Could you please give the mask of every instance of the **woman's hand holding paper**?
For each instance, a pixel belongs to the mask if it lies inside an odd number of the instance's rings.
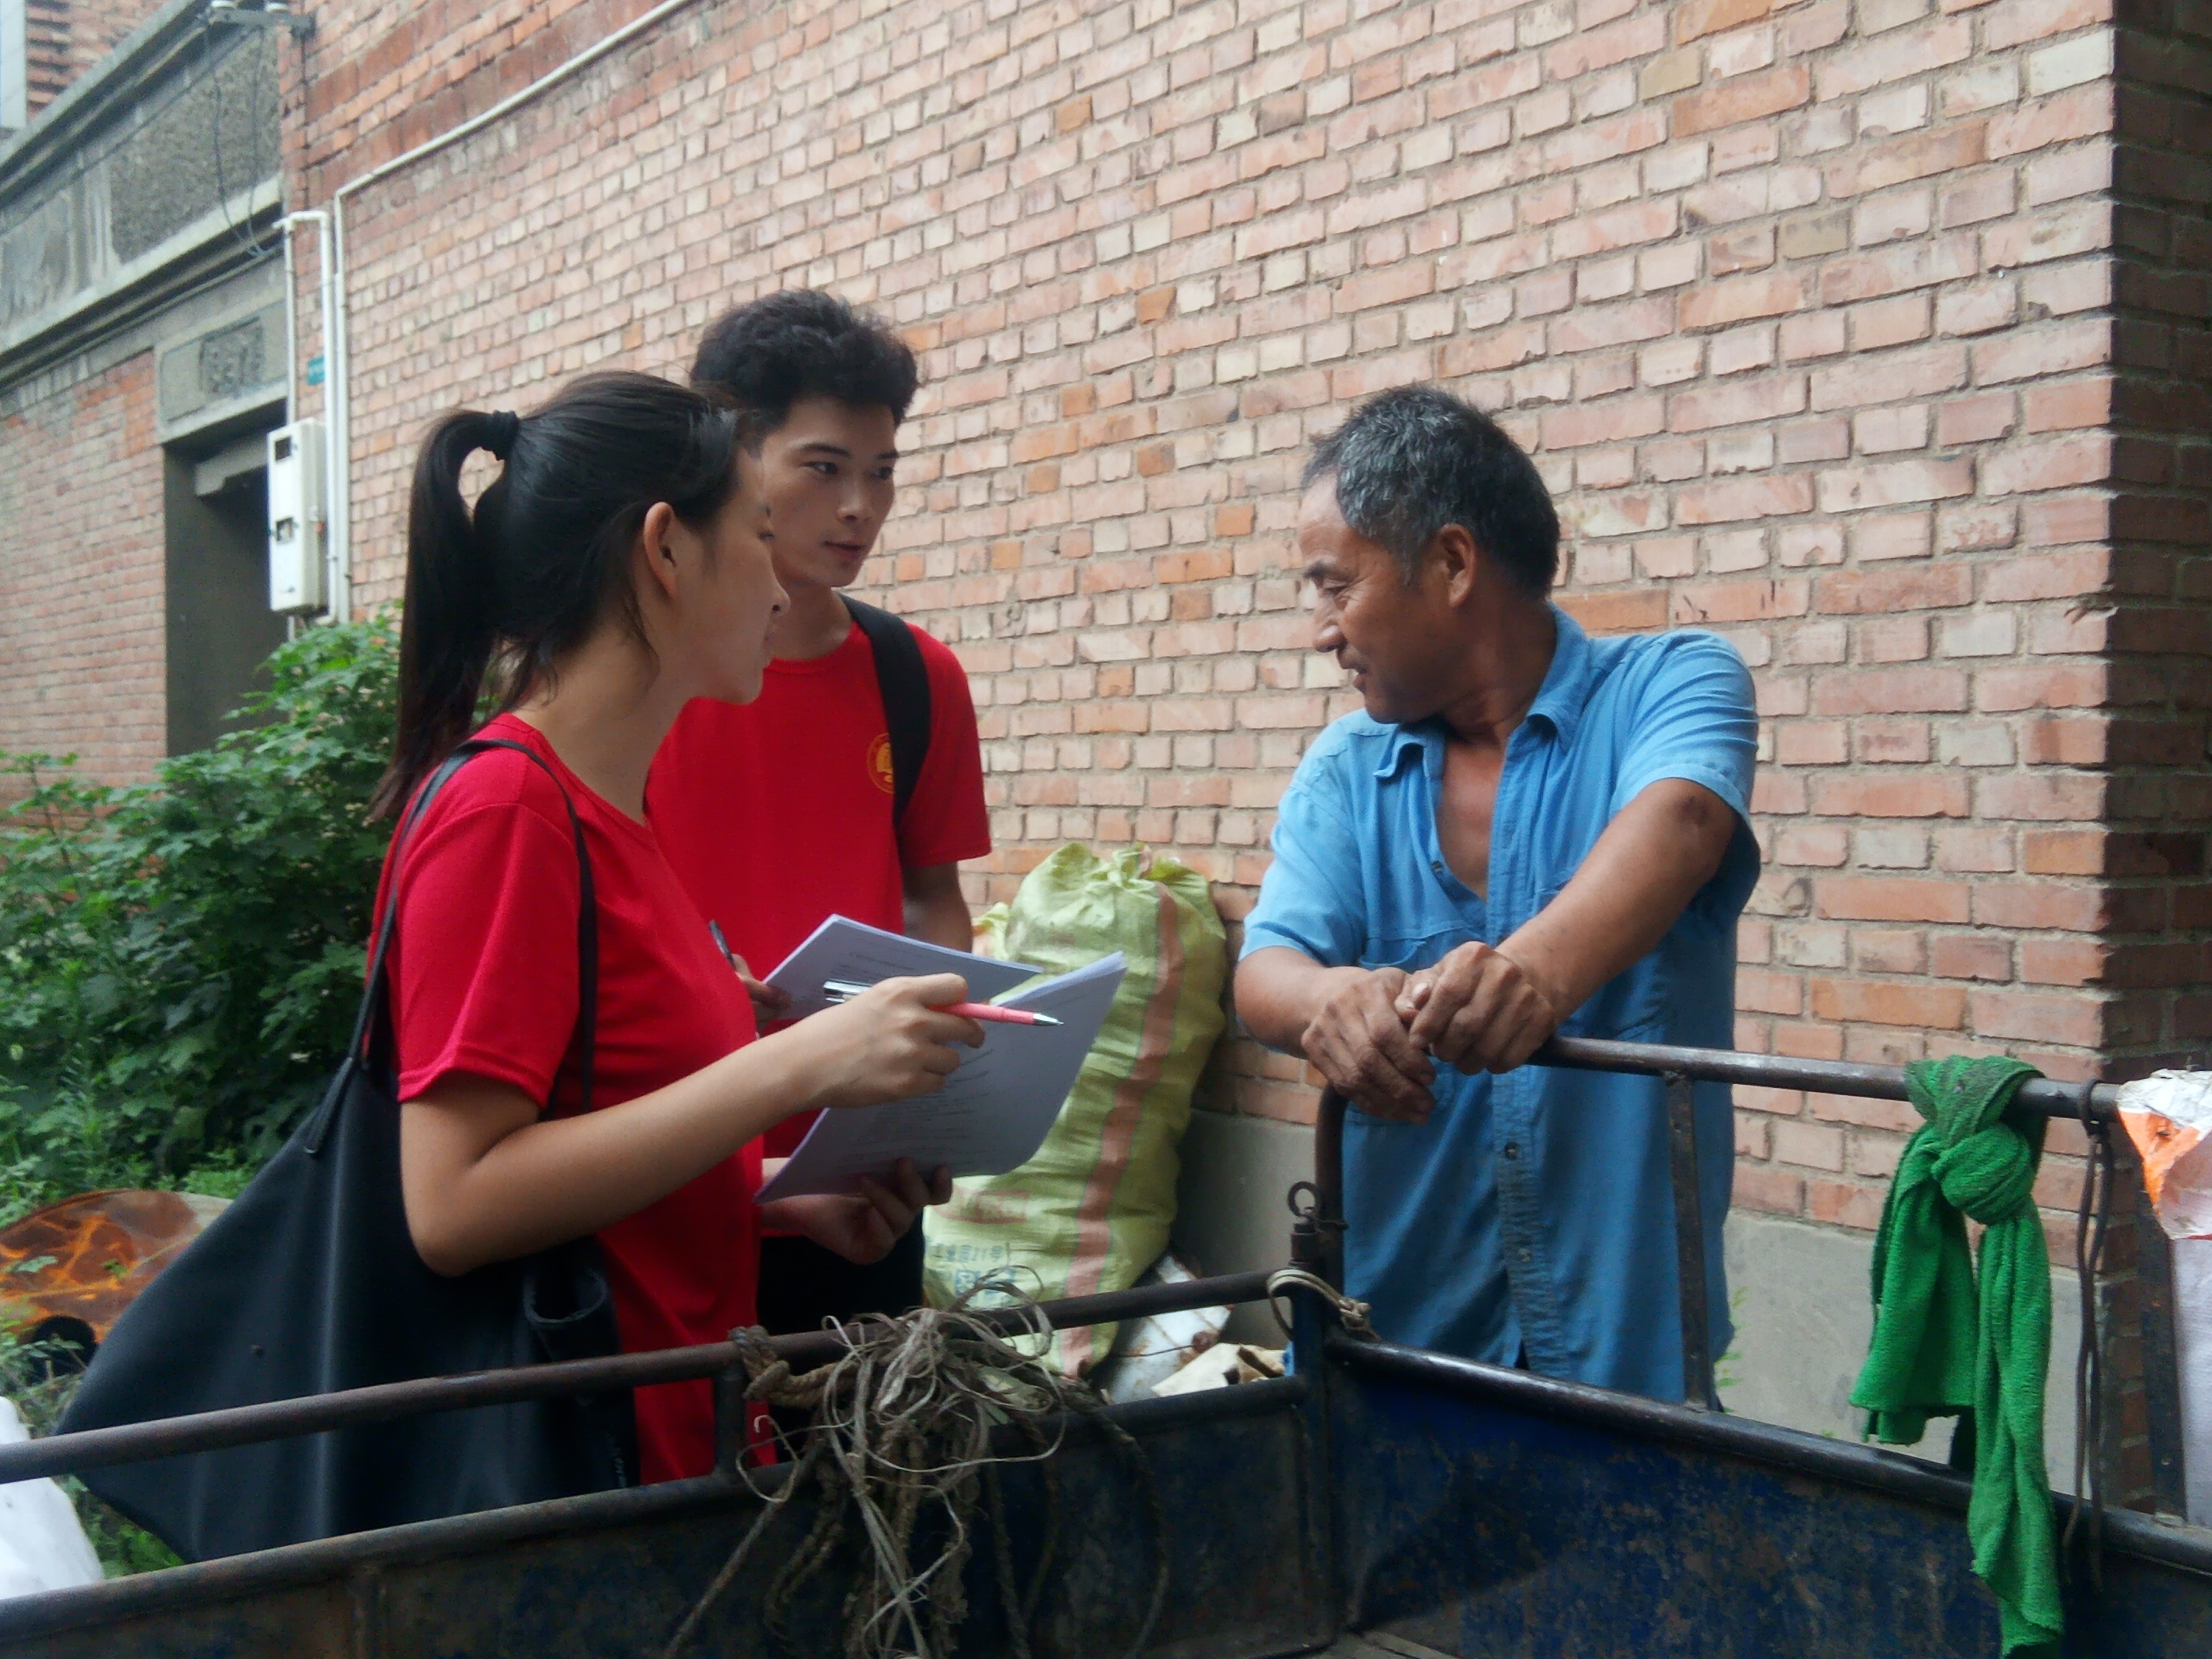
[[[882,1260],[904,1235],[922,1207],[947,1202],[952,1191],[950,1170],[940,1164],[925,1182],[911,1159],[901,1159],[888,1182],[863,1176],[851,1194],[812,1194],[771,1200],[760,1206],[763,1224],[778,1230],[799,1232],[854,1263],[866,1265]]]
[[[927,1093],[941,1086],[961,1062],[956,1042],[980,1048],[985,1039],[984,1029],[972,1019],[944,1012],[944,1006],[966,1000],[966,983],[957,974],[885,979],[862,994],[801,1020],[781,1036],[811,1046],[823,1083],[812,1103],[834,1108],[871,1106]]]

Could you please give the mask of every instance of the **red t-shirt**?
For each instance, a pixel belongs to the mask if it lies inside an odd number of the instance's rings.
[[[951,650],[923,630],[915,630],[931,688],[932,737],[902,824],[895,824],[888,728],[871,642],[856,624],[839,647],[817,659],[772,661],[759,699],[744,706],[696,699],[684,708],[653,761],[647,793],[647,813],[670,862],[701,912],[714,920],[757,975],[769,973],[832,913],[895,932],[904,932],[903,872],[981,856],[991,849],[975,718],[965,674]],[[768,1156],[787,1155],[812,1120],[810,1112],[787,1120],[763,1139]]]
[[[389,960],[401,1100],[412,1099],[457,1072],[511,1083],[559,1115],[580,1104],[571,1053],[578,1009],[578,865],[568,813],[555,781],[520,755],[494,750],[471,761],[448,781],[414,830],[399,870],[399,917]],[[550,764],[581,818],[596,890],[599,956],[593,1108],[635,1099],[689,1075],[754,1039],[751,1007],[647,829],[590,791],[529,725],[503,714],[481,734],[526,744]],[[623,1349],[633,1352],[724,1340],[732,1328],[753,1323],[758,1258],[759,1152],[756,1143],[599,1236],[607,1259]],[[708,1473],[714,1464],[711,1386],[702,1382],[640,1389],[635,1396],[641,1479],[647,1482]]]

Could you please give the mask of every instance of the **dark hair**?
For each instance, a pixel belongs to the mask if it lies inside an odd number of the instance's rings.
[[[1316,446],[1303,473],[1304,487],[1334,476],[1339,512],[1353,532],[1387,548],[1398,558],[1407,582],[1416,580],[1422,555],[1445,526],[1457,524],[1468,532],[1486,556],[1497,559],[1524,594],[1540,599],[1558,575],[1559,520],[1549,493],[1531,460],[1489,416],[1438,387],[1401,387],[1376,395]]]
[[[855,407],[883,405],[890,410],[895,424],[903,421],[920,383],[914,353],[889,327],[831,294],[804,289],[775,293],[726,313],[709,325],[701,341],[691,374],[695,385],[715,387],[758,418],[764,432],[781,426],[793,403],[808,397],[827,397]]]
[[[740,428],[737,413],[698,392],[645,374],[606,371],[578,378],[529,416],[462,410],[436,422],[418,453],[410,506],[396,739],[392,763],[376,793],[374,811],[389,815],[473,728],[485,677],[496,659],[505,671],[503,707],[514,707],[547,683],[556,660],[587,638],[612,605],[635,631],[641,626],[628,556],[649,508],[665,501],[688,523],[702,523],[720,509],[732,490]],[[470,510],[459,487],[464,461],[480,447],[503,457],[503,468]]]

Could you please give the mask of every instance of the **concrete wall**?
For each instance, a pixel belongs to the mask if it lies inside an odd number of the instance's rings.
[[[173,79],[132,99],[75,143],[67,156],[35,167],[35,131],[0,155],[0,374],[9,356],[84,307],[100,306],[213,235],[249,240],[246,204],[276,176],[280,159],[276,120],[276,76],[258,33],[239,31],[211,37],[206,62],[180,64]]]

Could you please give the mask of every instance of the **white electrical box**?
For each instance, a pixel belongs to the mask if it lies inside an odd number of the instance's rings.
[[[326,510],[324,428],[321,421],[307,418],[267,434],[268,565],[270,611],[295,616],[322,611],[327,608],[325,571]]]

